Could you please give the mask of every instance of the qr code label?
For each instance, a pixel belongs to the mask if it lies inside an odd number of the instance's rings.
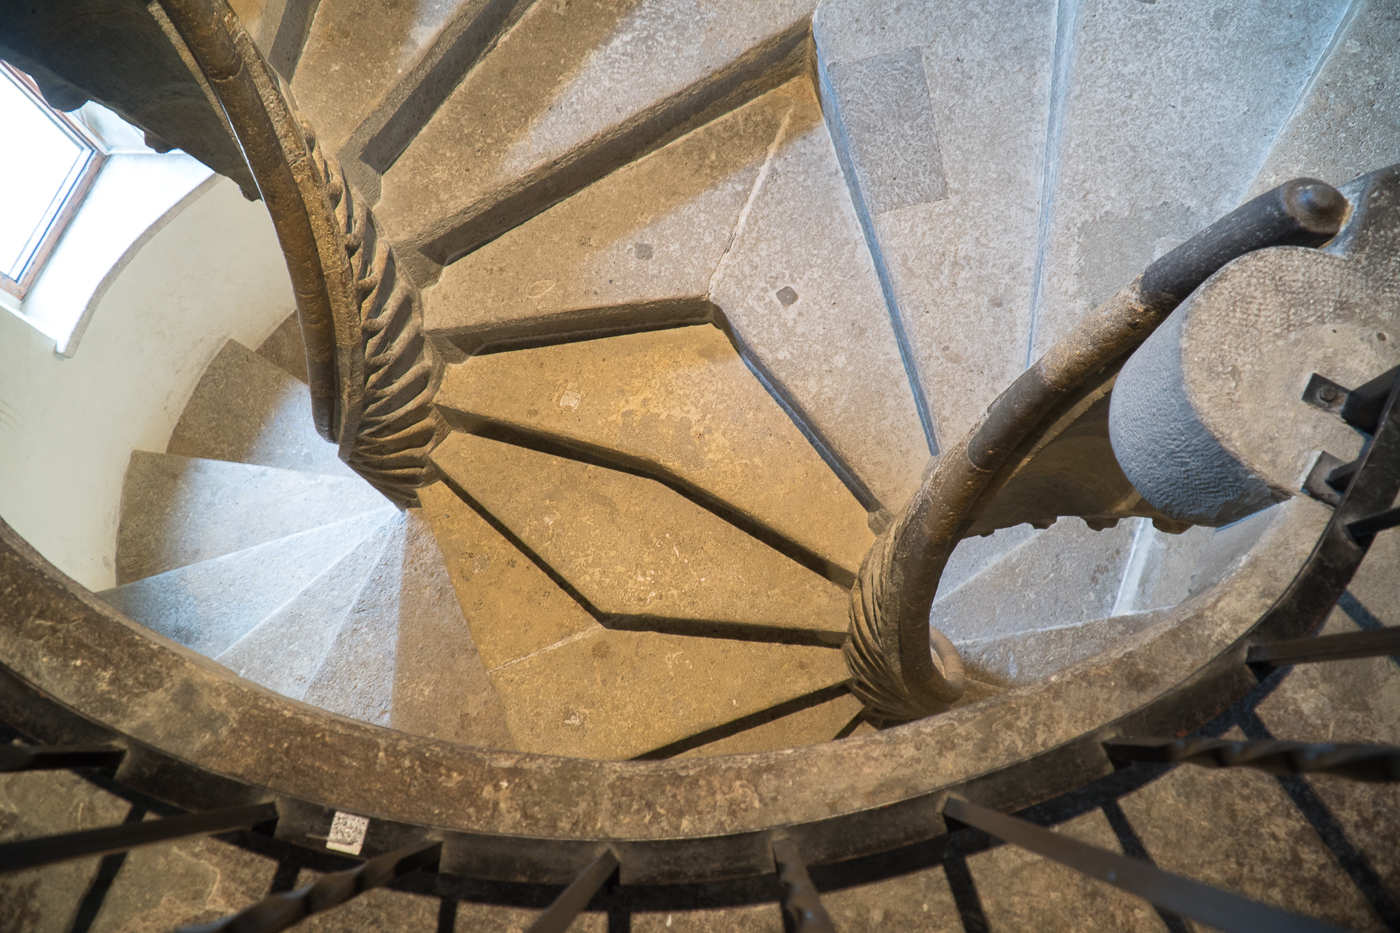
[[[337,811],[331,825],[326,848],[358,856],[362,848],[370,822],[368,818]]]

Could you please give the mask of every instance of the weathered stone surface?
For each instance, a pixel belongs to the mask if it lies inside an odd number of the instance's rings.
[[[408,513],[401,579],[391,726],[406,732],[487,747],[514,748],[500,701],[495,695],[457,599],[444,560],[425,517],[417,510]]]
[[[328,912],[311,917],[297,924],[297,928],[313,933],[354,933],[395,930],[410,931],[428,931],[440,929],[440,898],[428,895],[377,888],[367,891]],[[311,885],[321,877],[322,873],[303,869],[297,879],[297,887]],[[466,929],[482,929],[469,925]]]
[[[1186,599],[1191,592],[1198,561],[1215,531],[1206,526],[1196,526],[1179,535],[1168,534],[1154,528],[1149,519],[1137,519],[1138,524],[1129,558],[1114,606],[1114,614],[1139,612],[1174,606]]]
[[[959,639],[954,643],[971,675],[994,683],[1017,686],[1036,682],[1125,641],[1163,619],[1160,613],[1138,612],[1129,614],[980,639]]]
[[[635,325],[644,320],[689,320],[711,314],[707,299],[712,274],[729,245],[740,213],[801,80],[770,92],[620,169],[446,268],[437,284],[423,293],[426,328],[468,351],[483,343]]]
[[[506,707],[511,732],[520,750],[590,758],[631,758],[705,730],[845,680],[848,675],[840,653],[829,648],[771,644],[646,632],[612,631],[598,627],[492,671],[491,678]]]
[[[1237,206],[1302,92],[1347,5],[1339,2],[1284,8],[1210,5],[1195,7],[1093,0],[1074,8],[1073,38],[1062,46],[1068,56],[1062,115],[1051,128],[1056,144],[1047,157],[1052,178],[1043,237],[1043,282],[1039,287],[1031,338],[1031,357],[1039,356],[1086,313],[1143,270],[1153,259]]]
[[[437,404],[465,420],[506,426],[602,453],[702,492],[852,577],[873,540],[863,509],[759,383],[719,329],[706,325],[475,357],[448,370]]]
[[[822,901],[836,928],[843,933],[874,933],[878,931],[917,930],[923,933],[961,933],[965,930],[943,868],[936,865],[931,867],[875,882],[822,893]]]
[[[1030,320],[1056,32],[1056,5],[1043,0],[976,4],[907,4],[892,0],[826,0],[814,21],[824,102],[841,127],[836,139],[863,204],[864,218],[877,239],[888,279],[940,443],[946,446],[963,436],[993,399],[1024,369]]]
[[[630,915],[631,930],[637,933],[777,933],[783,929],[783,919],[779,905],[775,902],[743,906],[635,912]]]
[[[461,433],[451,435],[433,456],[451,484],[479,503],[614,624],[694,634],[770,633],[780,638],[789,633],[840,643],[847,627],[847,593],[656,481]]]
[[[0,842],[8,843],[60,833],[91,829],[123,822],[131,805],[70,772],[30,772],[0,775]],[[82,897],[97,871],[101,858],[91,857],[0,876],[0,929],[22,933],[64,933],[71,929]]]
[[[372,511],[329,526],[323,526],[101,592],[99,596],[136,621],[210,658],[218,655],[276,610],[293,598],[324,570],[334,564],[383,523],[385,514]]]
[[[1346,21],[1334,36],[1324,59],[1286,124],[1275,139],[1264,164],[1251,185],[1248,196],[1259,194],[1295,177],[1316,177],[1336,186],[1400,160],[1400,100],[1394,92],[1400,80],[1400,58],[1393,53],[1400,42],[1400,10],[1386,0],[1358,0],[1349,5]]]
[[[1013,845],[1005,845],[968,857],[967,862],[991,930],[1054,929],[1062,918],[1074,917],[1071,929],[1089,931],[1166,931],[1166,926],[1148,902]],[[1097,847],[1119,853],[1123,850],[1103,812],[1092,811],[1054,828],[1056,832]]]
[[[212,361],[189,399],[173,432],[166,452],[175,455],[242,462],[351,477],[356,475],[339,460],[335,446],[323,440],[314,429],[307,386],[266,359],[230,340]]]
[[[199,562],[388,506],[386,500],[363,480],[217,460],[197,459],[134,450],[125,476],[117,548],[117,583],[122,584]]]
[[[705,757],[717,755],[740,754],[807,745],[833,740],[842,733],[863,710],[863,704],[851,694],[845,693],[837,697],[797,711],[735,734],[681,753],[675,757]]]
[[[205,837],[131,850],[106,896],[92,933],[162,933],[189,925],[217,920],[254,904],[267,894],[278,864],[276,860],[209,837]]]
[[[459,601],[519,749],[549,754],[627,759],[845,679],[845,667],[834,650],[604,629],[528,558],[446,487],[439,484],[423,490],[424,511],[430,520]]]
[[[957,643],[1053,628],[1104,618],[1112,614],[1133,537],[1133,528],[1126,523],[1101,532],[1092,531],[1078,519],[1062,519],[1046,530],[1005,553],[999,560],[936,599],[931,614],[931,624]]]
[[[474,642],[488,671],[597,627],[595,620],[522,553],[445,485],[438,483],[419,491],[424,513],[430,523],[463,614],[471,628]]]
[[[299,593],[218,655],[215,659],[239,675],[291,698],[301,699],[324,661],[342,625],[345,615],[358,596],[367,576],[377,561],[393,528],[399,524],[389,508],[380,528],[372,532],[345,556],[322,572]]]
[[[794,99],[737,225],[733,243],[714,273],[711,298],[722,310],[741,349],[853,478],[847,480],[865,486],[866,506],[898,510],[916,488],[930,449],[906,372],[883,291],[815,95]]]
[[[257,347],[257,354],[273,362],[289,374],[305,383],[309,383],[309,379],[305,351],[305,345],[301,334],[299,316],[294,312]]]
[[[458,86],[384,178],[380,215],[389,229],[406,234],[438,264],[452,261],[617,167],[673,132],[702,121],[716,102],[749,95],[768,81],[793,76],[800,60],[800,38],[813,0],[724,4],[723,12],[693,0],[664,0],[648,3],[591,0],[564,5],[535,5]]]

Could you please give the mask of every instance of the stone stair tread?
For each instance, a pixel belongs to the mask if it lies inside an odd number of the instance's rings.
[[[384,498],[361,480],[229,461],[194,458],[144,451],[133,451],[124,482],[121,520],[117,536],[116,578],[119,585],[210,559],[386,506]]]
[[[1282,9],[1264,6],[1205,6],[1168,13],[1163,6],[1102,4],[1080,9],[1068,64],[1067,89],[1049,198],[1050,218],[1044,229],[1043,284],[1032,330],[1031,358],[1039,356],[1090,310],[1143,270],[1156,257],[1238,206],[1306,86],[1346,8],[1339,4]]]
[[[424,291],[425,327],[471,353],[479,344],[638,325],[645,315],[657,320],[687,320],[689,315],[707,315],[710,280],[729,244],[740,214],[790,104],[796,81],[760,96],[614,172],[445,268],[436,285]]]
[[[865,504],[896,512],[916,489],[931,450],[877,270],[840,167],[833,141],[813,89],[807,84],[806,93],[795,97],[747,205],[731,246],[714,274],[710,297],[721,310],[741,350],[808,427],[874,500]]]
[[[816,744],[836,739],[863,710],[862,702],[848,692],[695,748],[679,753],[676,758],[691,758],[753,753]]]
[[[339,460],[336,447],[319,437],[313,425],[308,387],[270,361],[230,339],[211,362],[186,405],[168,443],[167,454],[248,463],[356,478],[356,474]]]
[[[136,621],[208,657],[217,656],[271,614],[289,602],[328,567],[336,563],[385,520],[394,508],[387,505],[383,511],[368,512],[331,525],[319,527],[100,592],[99,596]]]
[[[441,482],[419,493],[473,638],[503,706],[517,749],[549,754],[622,759],[633,757],[846,679],[841,653],[828,648],[779,645],[605,629],[550,579],[547,574]]]
[[[758,524],[795,543],[852,578],[873,541],[864,510],[744,364],[723,333],[709,324],[475,357],[450,368],[437,398],[438,407],[457,415],[596,450],[703,491]]]
[[[968,670],[976,677],[1013,687],[1037,683],[1076,663],[1087,659],[1155,625],[1165,617],[1161,610],[1138,612],[1072,624],[981,639],[956,640],[955,646]]]
[[[433,459],[454,490],[477,502],[613,624],[693,634],[728,635],[748,631],[840,643],[848,625],[847,592],[654,480],[471,435],[454,432],[435,452]]]
[[[312,679],[323,663],[348,612],[369,573],[383,552],[394,516],[386,515],[381,526],[366,536],[347,554],[320,574],[292,599],[271,614],[214,658],[239,675],[293,699],[302,699]]]
[[[1394,51],[1400,44],[1400,11],[1384,0],[1360,0],[1349,5],[1347,17],[1300,101],[1275,140],[1247,195],[1251,197],[1298,176],[1317,177],[1336,186],[1400,160],[1400,102],[1391,91],[1400,81],[1400,58]]]
[[[255,353],[274,363],[281,369],[304,383],[309,383],[309,378],[303,338],[297,313],[293,311],[258,347]]]
[[[730,0],[719,8],[693,0],[666,0],[621,4],[604,0],[576,0],[566,6],[536,2],[457,87],[384,177],[378,215],[396,236],[435,253],[437,265],[450,262],[687,127],[686,121],[703,122],[717,106],[773,79],[795,75],[804,59],[802,38],[815,0],[780,0],[759,4]]]

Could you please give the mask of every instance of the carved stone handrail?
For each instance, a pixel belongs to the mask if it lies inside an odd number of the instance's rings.
[[[986,503],[991,480],[1026,447],[1115,374],[1124,361],[1193,290],[1224,265],[1247,252],[1278,245],[1317,246],[1339,233],[1350,206],[1340,192],[1323,182],[1307,178],[1293,180],[1251,200],[1152,264],[1144,273],[1098,307],[1025,372],[991,404],[978,425],[927,470],[921,486],[866,557],[852,594],[850,633],[844,651],[853,678],[852,689],[874,713],[893,719],[911,719],[946,710],[962,693],[965,685],[961,662],[948,639],[929,625],[930,611],[944,567],[958,542],[966,537]]]
[[[358,203],[334,158],[326,154],[312,130],[225,0],[159,0],[177,36],[203,74],[237,138],[274,223],[293,284],[306,351],[314,422],[320,435],[339,446],[340,457],[393,501],[404,506],[416,503],[415,489],[436,476],[428,457],[447,429],[431,403],[442,377],[443,363],[423,335],[420,295],[408,276],[400,275],[391,248],[367,206]]]

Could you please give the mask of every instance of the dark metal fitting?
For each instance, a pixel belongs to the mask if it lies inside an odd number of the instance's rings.
[[[1349,202],[1337,189],[1317,179],[1301,178],[1288,182],[1282,195],[1289,214],[1294,217],[1303,228],[1311,232],[1333,236],[1341,229],[1350,208]]]

